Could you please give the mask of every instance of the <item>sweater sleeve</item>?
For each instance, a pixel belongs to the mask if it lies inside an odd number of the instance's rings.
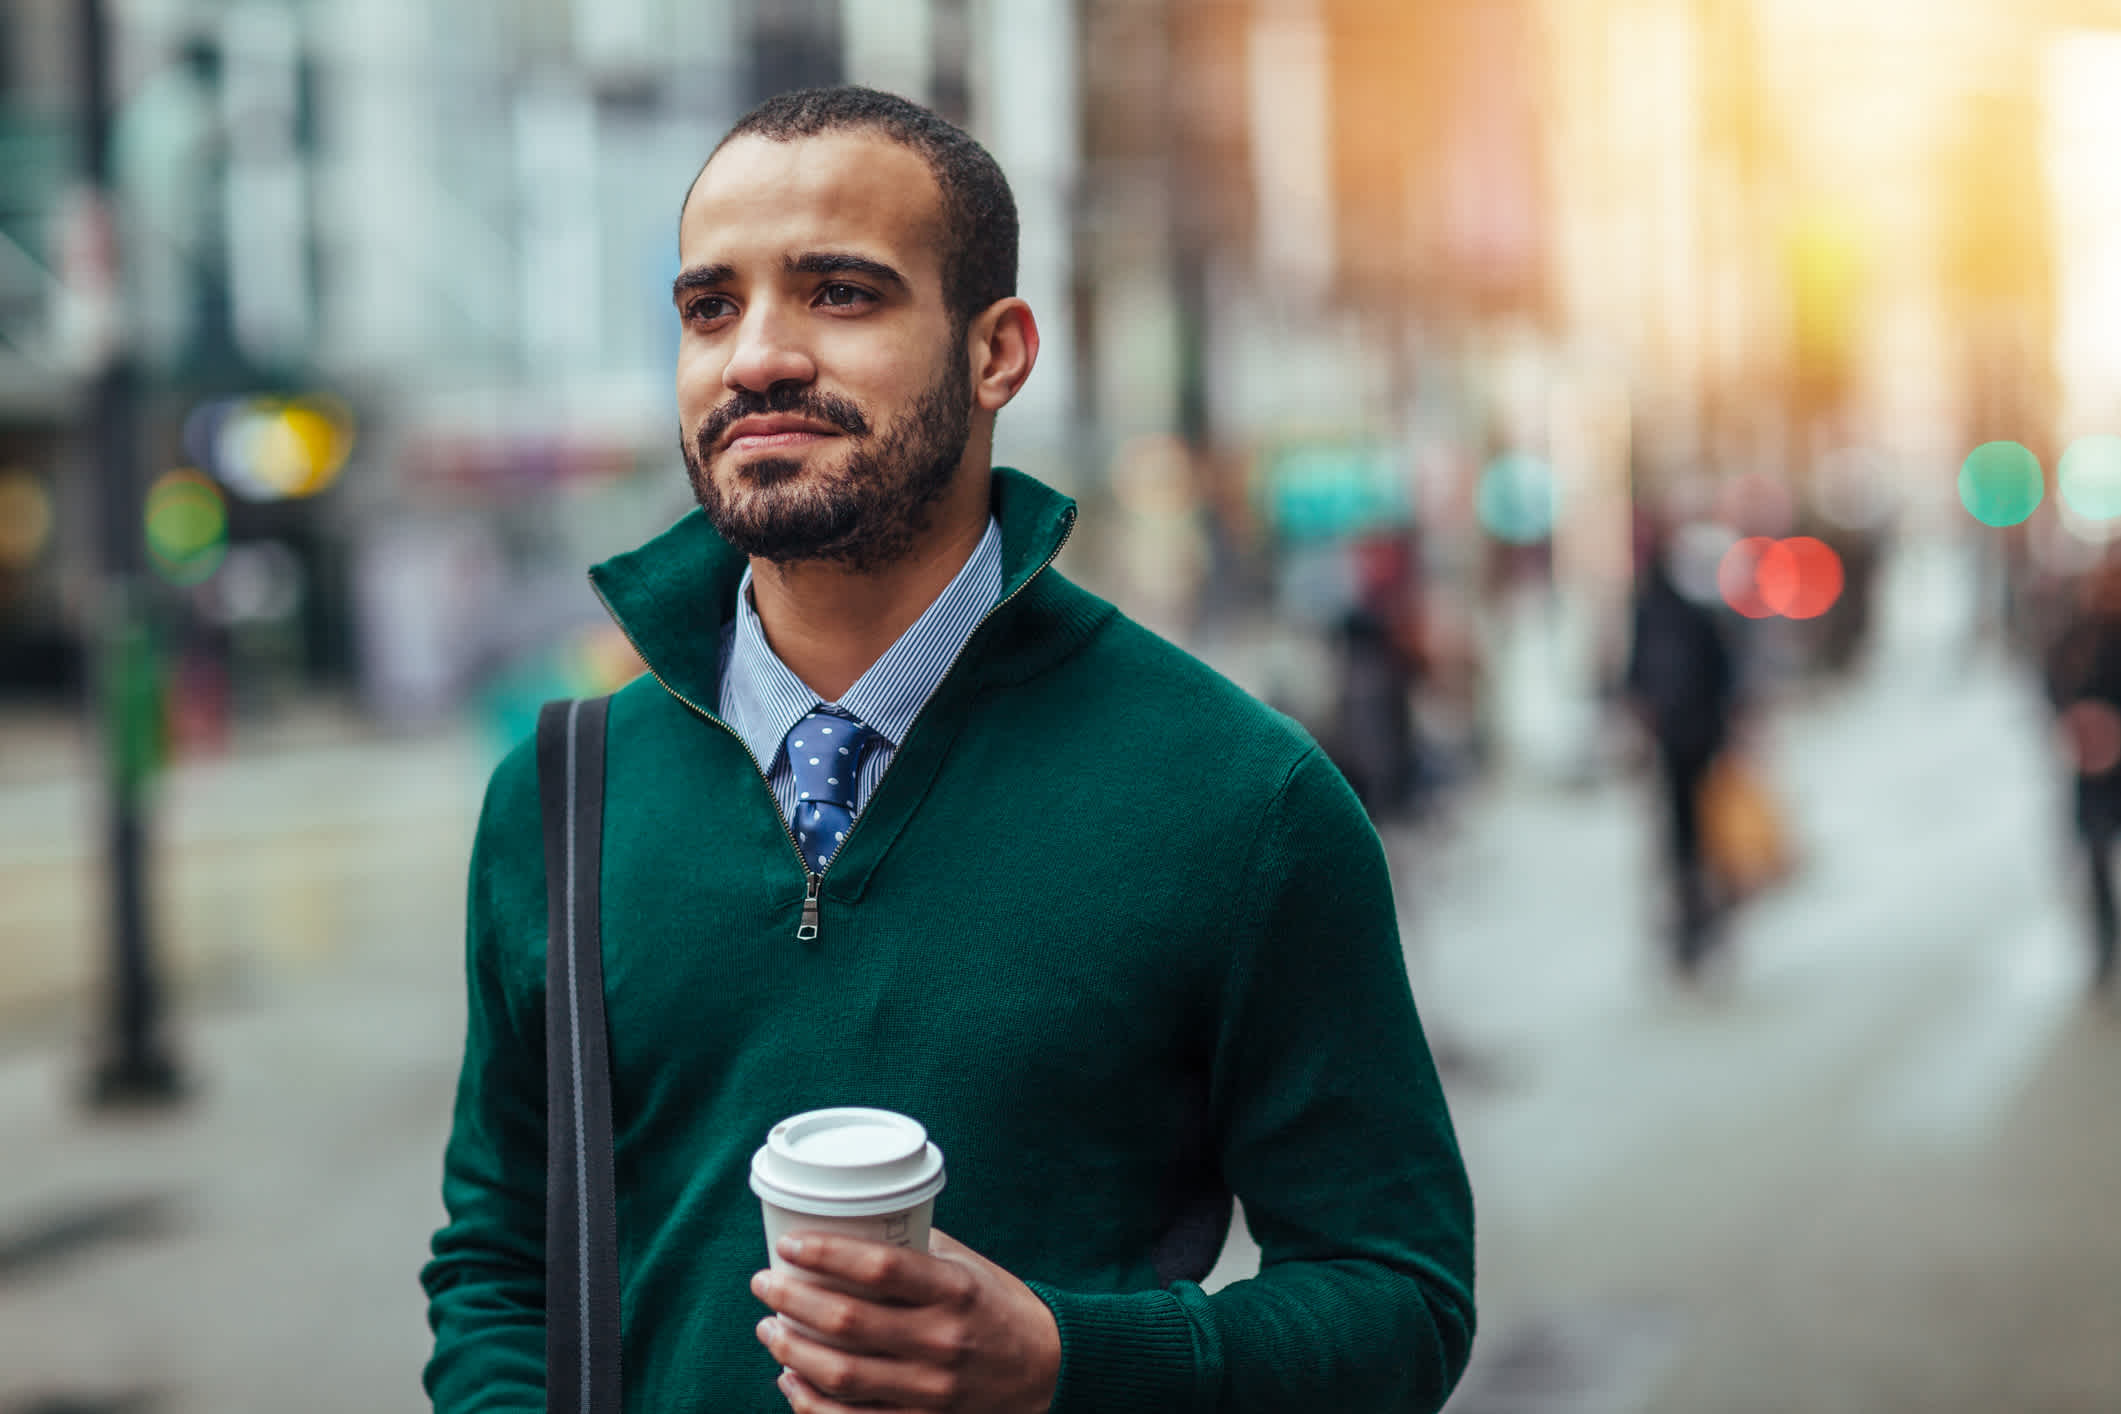
[[[1232,920],[1233,953],[1220,1009],[1210,1098],[1224,1172],[1263,1251],[1260,1275],[1209,1294],[1190,1281],[1157,1291],[1092,1295],[1035,1287],[1057,1317],[1064,1359],[1052,1414],[1182,1410],[1234,1414],[1428,1414],[1441,1406],[1465,1368],[1474,1331],[1471,1195],[1437,1074],[1417,1017],[1398,940],[1390,880],[1378,837],[1340,774],[1314,749],[1295,766],[1259,827],[1247,859],[1248,903]]]
[[[535,996],[509,994],[506,960],[500,953],[502,894],[542,899],[543,865],[537,853],[535,791],[508,791],[506,782],[524,776],[522,753],[495,773],[472,852],[467,913],[467,1035],[443,1169],[443,1199],[448,1220],[431,1239],[432,1257],[421,1273],[435,1342],[423,1381],[437,1414],[537,1414],[545,1408],[544,1218],[545,1134],[542,1024]],[[509,889],[502,886],[496,871],[505,858]]]

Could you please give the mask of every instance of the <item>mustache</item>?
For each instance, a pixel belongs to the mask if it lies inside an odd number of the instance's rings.
[[[775,415],[800,416],[825,423],[850,436],[865,436],[871,431],[867,419],[853,402],[837,394],[790,384],[776,384],[764,393],[741,389],[707,417],[696,439],[700,456],[704,459],[737,421],[750,416]]]

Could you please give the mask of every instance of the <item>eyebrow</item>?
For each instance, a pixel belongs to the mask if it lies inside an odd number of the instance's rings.
[[[672,290],[673,302],[681,302],[685,294],[694,290],[717,287],[730,283],[735,278],[733,266],[723,263],[688,268],[681,271],[673,281]]]
[[[850,253],[821,251],[789,257],[783,264],[787,273],[819,275],[840,274],[859,274],[904,293],[910,289],[909,283],[899,271],[880,261]],[[722,286],[733,282],[736,276],[734,268],[725,262],[685,268],[672,282],[672,302],[680,302],[688,292]]]
[[[847,253],[831,252],[811,252],[790,259],[785,266],[790,274],[860,274],[903,292],[910,288],[906,279],[894,268],[877,260]]]

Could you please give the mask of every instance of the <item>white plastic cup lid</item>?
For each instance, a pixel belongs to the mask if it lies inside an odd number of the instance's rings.
[[[945,1184],[943,1157],[917,1120],[885,1109],[842,1107],[803,1112],[776,1124],[752,1159],[750,1185],[759,1198],[791,1211],[830,1216],[866,1216],[914,1207],[938,1194]]]

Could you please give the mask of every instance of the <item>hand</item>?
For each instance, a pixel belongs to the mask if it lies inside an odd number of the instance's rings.
[[[1046,1414],[1055,1393],[1062,1354],[1052,1311],[1021,1280],[939,1231],[933,1231],[929,1253],[834,1234],[800,1233],[781,1239],[780,1256],[801,1272],[760,1271],[751,1283],[753,1293],[777,1313],[760,1322],[758,1338],[785,1368],[779,1386],[796,1414],[838,1414],[852,1405],[979,1414]],[[792,1320],[837,1343],[827,1346],[789,1327]]]

